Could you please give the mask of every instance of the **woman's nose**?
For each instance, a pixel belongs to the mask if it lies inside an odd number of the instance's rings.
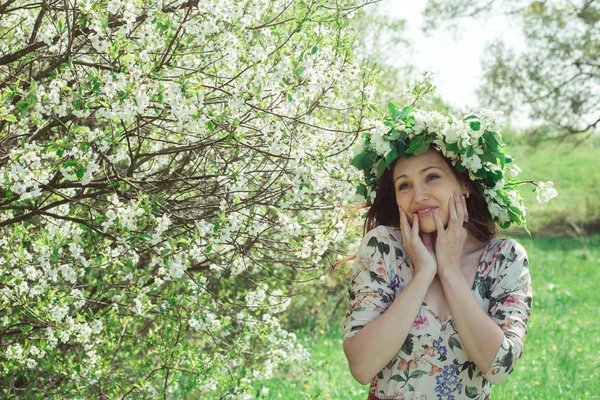
[[[429,196],[427,188],[423,185],[415,185],[414,190],[415,188],[415,200],[420,201],[427,200]]]

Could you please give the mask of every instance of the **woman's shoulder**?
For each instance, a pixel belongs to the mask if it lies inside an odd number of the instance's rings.
[[[383,225],[379,225],[367,232],[364,236],[363,241],[367,241],[372,239],[374,237],[378,238],[379,241],[383,241],[392,244],[401,244],[402,240],[400,229],[396,227],[387,226]]]
[[[516,239],[512,238],[508,238],[492,237],[492,245],[490,250],[493,252],[498,252],[505,255],[510,254],[522,255],[526,255],[526,250]]]

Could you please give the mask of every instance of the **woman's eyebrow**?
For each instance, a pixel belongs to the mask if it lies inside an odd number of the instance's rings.
[[[436,168],[442,170],[438,165],[431,165],[422,169],[419,173],[422,174],[428,170],[434,168]],[[406,177],[406,174],[403,174],[395,178],[394,182],[395,182],[399,179],[403,177]]]

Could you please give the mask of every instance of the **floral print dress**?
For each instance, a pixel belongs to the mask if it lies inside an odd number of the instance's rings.
[[[461,399],[490,399],[491,384],[500,382],[511,373],[522,353],[527,321],[530,315],[532,299],[532,291],[526,252],[522,246],[513,239],[492,238],[481,257],[472,290],[480,306],[502,329],[505,337],[489,370],[481,371],[470,359],[463,347],[451,316],[442,322],[424,302],[402,347],[386,367],[375,376],[370,387],[370,393],[381,399],[429,400],[438,399],[456,400]],[[400,230],[392,227],[379,226],[366,234],[357,252],[349,295],[350,304],[344,325],[344,340],[352,337],[368,323],[383,314],[412,278],[413,270],[411,262],[404,252]]]

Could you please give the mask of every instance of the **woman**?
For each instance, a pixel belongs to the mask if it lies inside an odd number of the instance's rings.
[[[350,307],[345,321],[344,349],[353,377],[362,384],[371,383],[368,399],[489,399],[491,384],[502,381],[511,372],[522,353],[527,321],[530,315],[532,294],[526,251],[515,241],[495,238],[495,224],[524,223],[525,209],[519,192],[504,180],[504,172],[518,169],[507,156],[497,154],[502,142],[496,132],[498,123],[485,112],[482,119],[471,115],[467,120],[450,123],[441,115],[406,108],[394,115],[395,107],[390,107],[392,113],[385,125],[366,137],[363,151],[352,162],[365,171],[366,183],[360,190],[367,195],[371,188],[376,194],[365,224],[366,234],[357,252],[350,294]]]

